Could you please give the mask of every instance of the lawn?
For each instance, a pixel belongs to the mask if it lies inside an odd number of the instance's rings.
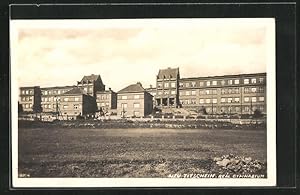
[[[69,129],[65,128],[57,129],[25,128],[19,128],[19,176],[34,177],[166,177],[170,174],[183,174],[214,173],[212,168],[213,158],[232,153],[234,155],[250,157],[260,161],[265,162],[267,157],[266,152],[266,130],[231,130],[209,129],[202,130],[198,129],[109,129]]]

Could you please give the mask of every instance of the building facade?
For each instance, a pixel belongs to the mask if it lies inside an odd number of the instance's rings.
[[[77,116],[81,116],[89,114],[94,114],[96,111],[96,101],[94,97],[86,94],[79,88],[76,87],[71,90],[63,94],[62,95],[60,99],[59,106],[59,111],[61,116],[65,119],[76,118]]]
[[[85,76],[80,80],[82,81],[77,81],[77,86],[81,89],[82,89],[85,94],[96,97],[96,92],[99,91],[104,91],[105,89],[105,85],[104,85],[100,76],[101,75],[97,75],[91,74],[93,75]]]
[[[109,90],[101,91],[97,91],[96,93],[96,97],[97,109],[98,111],[102,111],[106,113],[111,111],[112,109],[116,109],[117,107],[117,93],[113,91],[109,88]]]
[[[155,106],[162,108],[167,107],[178,107],[180,103],[179,98],[179,85],[179,78],[180,80],[179,68],[168,68],[166,69],[161,69],[156,77],[156,89],[155,102]]]
[[[52,112],[58,112],[58,108],[57,107],[62,95],[67,92],[73,89],[76,86],[58,86],[54,87],[49,87],[41,88],[41,95],[42,93],[41,100],[41,105],[43,112],[47,112],[45,113]]]
[[[22,111],[27,112],[33,112],[34,110],[35,105],[37,108],[40,107],[41,103],[41,90],[39,86],[35,86],[33,87],[22,87],[20,88],[19,97],[19,103],[22,108]]]
[[[145,90],[139,82],[137,84],[133,84],[126,87],[118,92],[117,99],[117,115],[121,117],[142,117],[148,115],[152,113],[153,106],[152,95]]]
[[[249,74],[231,75],[207,77],[185,78],[180,79],[179,84],[179,92],[180,106],[184,108],[196,110],[202,109],[204,108],[207,113],[212,114],[232,113],[243,114],[251,114],[257,109],[266,114],[266,73],[258,73],[256,74]]]

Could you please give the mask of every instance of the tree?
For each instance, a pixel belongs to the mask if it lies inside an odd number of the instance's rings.
[[[23,111],[23,107],[18,101],[18,113],[22,113]]]
[[[207,115],[207,112],[205,107],[203,106],[202,106],[199,111],[201,113],[205,115]]]
[[[37,118],[37,114],[43,112],[42,111],[42,108],[40,104],[34,104],[32,108],[33,109],[33,113],[35,113],[36,115]]]

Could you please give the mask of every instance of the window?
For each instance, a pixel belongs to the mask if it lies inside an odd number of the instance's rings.
[[[157,85],[158,88],[161,88],[162,86],[161,82],[160,84],[159,82]]]
[[[51,95],[52,93],[52,91],[49,91],[48,94]]]
[[[256,102],[257,98],[256,100],[256,97],[252,97],[251,100],[252,102]]]
[[[239,80],[237,78],[235,81],[234,79],[234,84],[239,84]]]
[[[68,98],[64,98],[64,102],[65,100],[66,102],[70,99]]]
[[[29,104],[29,108],[32,108],[32,104]]]
[[[176,93],[175,89],[174,91],[173,89],[171,92],[172,95],[175,95]]]
[[[24,94],[25,94],[25,90],[22,90],[21,93]]]
[[[25,94],[29,94],[29,90],[26,90]]]
[[[225,98],[221,98],[221,103],[225,103],[226,101],[226,99]]]
[[[206,99],[206,103],[210,103],[210,99]]]
[[[176,87],[176,83],[175,82],[171,82],[171,87],[174,88]]]
[[[213,100],[213,103],[217,103],[217,99],[215,97]]]
[[[200,81],[200,86],[204,86],[204,82]]]
[[[228,80],[228,85],[232,85],[232,80]]]
[[[252,78],[251,81],[252,84],[255,84],[256,82],[256,78]]]
[[[162,91],[160,91],[159,90],[158,95],[162,95]]]
[[[185,83],[187,88],[188,86],[189,88],[189,83]]]
[[[245,97],[244,100],[244,102],[249,102],[249,97]]]
[[[21,101],[26,101],[25,97],[20,98],[23,100]],[[42,100],[43,102],[43,97]]]
[[[258,90],[259,93],[264,93],[264,88],[263,87],[259,87]]]
[[[134,95],[134,99],[139,99],[139,95]]]
[[[91,93],[93,92],[93,88],[91,86],[89,89],[90,94]]]
[[[204,99],[200,99],[200,104],[203,104],[204,103]]]
[[[186,95],[190,95],[190,91],[186,91]]]
[[[207,81],[206,84],[206,86],[210,86],[210,81]]]
[[[134,116],[138,116],[139,114],[139,112],[137,111],[135,111],[133,112]]]
[[[75,97],[74,99],[75,101],[79,101],[79,97]]]
[[[212,81],[212,85],[217,85],[217,81]]]
[[[167,95],[170,93],[168,91],[164,91],[164,94]]]
[[[87,87],[85,87],[84,90],[84,92],[87,92]]]
[[[191,93],[192,95],[196,95],[196,91],[193,90]]]
[[[121,96],[122,101],[123,100],[126,100],[127,98],[127,96],[123,96],[125,95]]]
[[[264,112],[264,106],[259,106],[259,110],[262,112]]]
[[[239,98],[237,97],[235,98],[234,99],[235,102],[239,102]]]
[[[200,90],[199,93],[200,95],[204,95],[205,94],[205,90]]]
[[[264,83],[264,78],[259,78],[259,83]]]
[[[254,93],[258,92],[257,91],[257,88],[253,87],[252,89],[251,87],[251,92]]]
[[[78,109],[79,107],[79,105],[78,104],[74,104],[73,107],[74,109]]]
[[[244,84],[249,84],[249,79],[244,79]]]
[[[196,104],[196,100],[195,99],[191,99],[191,104]]]
[[[121,106],[121,108],[127,108],[127,103],[122,103]]]
[[[167,88],[169,87],[169,83],[164,83],[164,87]]]
[[[228,99],[228,103],[232,103],[232,98],[228,98],[227,101]]]
[[[249,93],[249,88],[244,88],[244,93]]]
[[[33,90],[29,90],[29,93],[32,94],[33,94]]]
[[[105,103],[103,101],[101,104],[101,107],[104,107],[105,105]]]
[[[68,108],[68,105],[63,105],[63,108],[66,109]]]
[[[264,102],[264,97],[260,97],[257,99],[261,102]]]
[[[210,90],[205,90],[205,92],[207,95],[210,94]]]
[[[48,91],[44,91],[44,94],[47,95],[48,95]]]
[[[215,88],[213,91],[212,89],[212,94],[217,94],[217,90]]]
[[[244,109],[244,111],[248,112],[250,110],[248,106],[245,106]]]
[[[194,87],[196,86],[196,82],[193,82],[191,83],[193,88]]]
[[[134,108],[140,108],[140,103],[135,103],[133,104]]]
[[[48,108],[51,108],[51,104],[50,105],[49,103]]]
[[[109,107],[109,103],[107,101],[105,104],[106,107]]]
[[[61,94],[61,91],[59,90],[56,92],[59,94]]]
[[[226,81],[225,83],[225,80],[222,80],[221,83],[221,85],[225,85]]]
[[[102,105],[99,103],[97,103],[97,107],[100,107]]]
[[[183,87],[185,85],[183,83],[179,83],[179,87]]]

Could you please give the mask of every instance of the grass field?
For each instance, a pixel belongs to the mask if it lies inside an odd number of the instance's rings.
[[[212,159],[230,153],[241,156],[245,156],[265,162],[267,157],[266,144],[266,130],[216,130],[210,129],[206,130],[190,129],[107,129],[41,129],[19,128],[19,176],[34,177],[166,177],[170,174],[201,173],[206,173],[213,172],[212,168]]]

